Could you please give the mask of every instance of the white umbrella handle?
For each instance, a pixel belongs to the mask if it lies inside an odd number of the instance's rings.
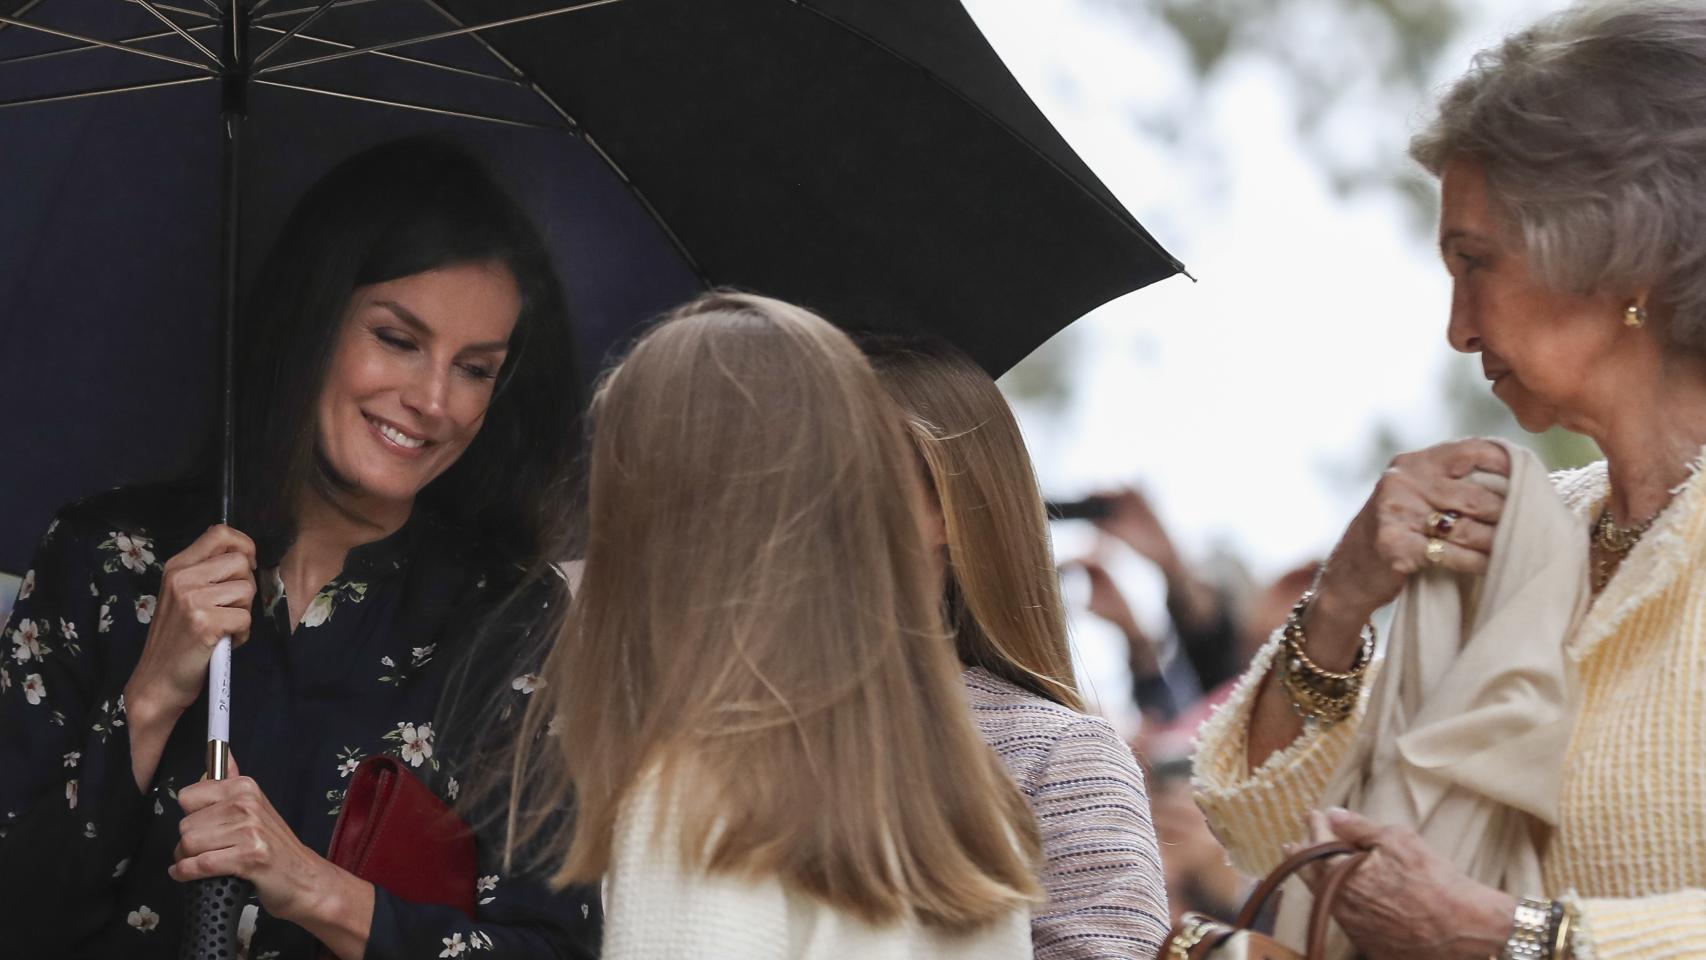
[[[211,780],[223,780],[229,776],[229,746],[232,639],[224,635],[215,645],[208,667],[208,730],[207,775]]]

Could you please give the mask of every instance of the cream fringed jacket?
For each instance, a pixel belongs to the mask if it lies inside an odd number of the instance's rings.
[[[1566,898],[1576,906],[1583,924],[1575,939],[1575,960],[1639,960],[1706,956],[1706,471],[1697,471],[1631,552],[1565,646],[1579,671],[1583,698],[1563,775],[1557,828],[1542,858],[1547,889],[1533,894]],[[1248,769],[1246,730],[1254,697],[1278,649],[1272,640],[1258,656],[1232,696],[1201,731],[1196,760],[1196,797],[1238,869],[1260,876],[1279,862],[1281,844],[1302,839],[1304,822],[1352,742],[1359,717],[1307,733],[1254,771]],[[1596,511],[1607,493],[1605,466],[1600,463],[1553,478],[1566,504],[1583,515]]]

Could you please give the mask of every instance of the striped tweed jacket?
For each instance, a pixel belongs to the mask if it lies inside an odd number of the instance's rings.
[[[1041,878],[1047,901],[1032,912],[1032,938],[1036,960],[1106,960],[1154,957],[1169,928],[1169,917],[1161,862],[1143,777],[1131,751],[1106,720],[1074,711],[1031,693],[978,667],[963,672],[977,728],[986,742],[997,752],[1037,817],[1045,862]]]

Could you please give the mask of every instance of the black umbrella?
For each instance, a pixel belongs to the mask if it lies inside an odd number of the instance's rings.
[[[0,569],[20,569],[53,507],[71,496],[176,472],[216,433],[220,331],[229,329],[242,272],[300,190],[331,163],[376,141],[407,133],[446,132],[474,145],[517,189],[548,233],[576,311],[582,377],[639,322],[705,285],[737,285],[807,304],[846,325],[934,332],[955,341],[996,374],[1093,306],[1181,270],[1104,188],[1042,117],[954,0],[176,0],[0,0],[0,177],[10,206],[0,248],[0,462],[7,480],[0,520]]]

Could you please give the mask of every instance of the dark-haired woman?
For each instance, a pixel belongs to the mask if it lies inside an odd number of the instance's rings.
[[[349,776],[364,756],[393,753],[447,802],[456,802],[486,731],[463,730],[441,709],[447,684],[521,704],[536,687],[528,657],[504,632],[562,599],[556,579],[537,575],[556,537],[547,503],[572,454],[576,403],[562,370],[570,355],[563,300],[537,232],[479,164],[456,148],[436,141],[401,141],[374,148],[333,170],[298,204],[258,277],[239,343],[239,530],[209,523],[213,497],[197,485],[125,489],[66,507],[46,533],[8,626],[0,683],[0,925],[9,955],[176,957],[186,881],[235,874],[255,885],[239,933],[248,958],[308,958],[317,940],[341,958],[583,955],[598,941],[596,902],[576,888],[558,893],[501,870],[483,842],[473,920],[452,908],[404,901],[323,859]],[[218,636],[235,637],[232,742],[240,777],[201,782],[205,736],[203,675]]]

